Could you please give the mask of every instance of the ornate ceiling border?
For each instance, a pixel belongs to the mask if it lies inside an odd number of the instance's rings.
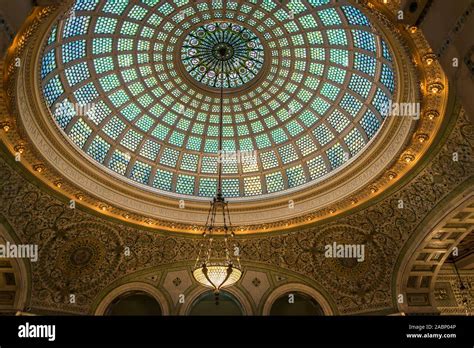
[[[397,88],[397,102],[415,102],[421,99],[422,117],[417,123],[406,117],[389,119],[371,150],[366,152],[346,169],[327,180],[298,192],[290,192],[286,195],[267,201],[236,202],[231,205],[234,225],[238,226],[239,232],[244,234],[290,229],[324,220],[360,207],[376,197],[398,182],[417,165],[419,161],[434,142],[447,108],[448,91],[446,77],[420,32],[403,26],[387,18],[395,16],[379,3],[364,2],[364,12],[378,24],[397,57],[397,82],[404,89]],[[186,201],[185,209],[179,209],[179,197],[175,200],[155,196],[146,191],[114,180],[110,176],[91,166],[85,159],[74,155],[74,149],[64,145],[64,140],[56,127],[46,121],[46,108],[41,103],[41,95],[31,75],[38,76],[39,48],[53,20],[64,11],[64,6],[36,8],[9,50],[5,64],[3,81],[6,88],[6,99],[2,100],[1,137],[12,156],[21,154],[21,163],[43,182],[63,195],[107,216],[145,226],[163,230],[196,233],[202,233],[209,203]],[[24,63],[17,67],[17,57]],[[294,205],[294,209],[289,209],[289,203]]]

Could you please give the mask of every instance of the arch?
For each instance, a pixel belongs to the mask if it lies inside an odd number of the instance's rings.
[[[209,291],[209,289],[201,287],[197,287],[186,296],[185,304],[182,304],[178,311],[178,315],[188,315],[191,311],[193,305],[197,299]],[[241,307],[243,316],[253,315],[254,313],[251,303],[239,289],[235,287],[230,287],[223,290],[231,295],[237,300]]]
[[[409,246],[400,264],[399,270],[396,276],[396,297],[398,309],[401,313],[438,313],[434,303],[434,288],[439,271],[453,250],[466,236],[474,230],[474,225],[468,222],[474,216],[474,189],[451,199],[444,204],[445,209],[441,209],[428,221],[424,225],[423,230],[410,242],[406,244]],[[465,215],[463,219],[456,218],[461,213]]]
[[[146,292],[138,291],[132,291],[121,295],[114,300],[108,307],[106,310],[105,315],[110,316],[133,316],[137,315],[142,316],[161,316],[162,314],[161,306],[156,299]]]
[[[13,298],[11,304],[0,305],[0,311],[15,312],[19,311],[22,312],[27,311],[27,306],[31,283],[30,284],[29,267],[27,261],[24,259],[18,258],[12,259],[0,258],[0,262],[4,263],[0,265],[0,276],[4,281],[0,281],[0,292],[4,292],[6,297],[13,295]],[[9,231],[4,224],[0,223],[0,244],[6,245],[6,243],[19,244],[14,236]]]
[[[142,292],[147,294],[154,298],[159,304],[161,308],[162,315],[169,315],[170,313],[169,306],[165,296],[156,288],[148,283],[138,282],[134,282],[117,287],[109,292],[102,300],[94,311],[94,315],[100,316],[105,315],[109,307],[116,299],[125,294],[132,292]]]
[[[189,315],[194,316],[224,315],[227,316],[243,316],[243,311],[242,306],[235,296],[228,292],[223,290],[219,293],[218,298],[218,302],[215,301],[215,295],[212,291],[208,291],[201,294],[191,305],[189,309]]]
[[[262,314],[267,316],[270,315],[271,309],[274,303],[282,296],[289,293],[301,293],[309,296],[318,303],[321,307],[325,316],[333,315],[334,312],[329,303],[321,293],[315,289],[303,284],[297,283],[290,283],[279,287],[272,292],[267,298],[264,305],[263,309]]]
[[[314,300],[311,296],[300,292],[293,292],[283,295],[275,300],[270,310],[270,316],[323,316],[324,314],[322,309],[318,302]]]

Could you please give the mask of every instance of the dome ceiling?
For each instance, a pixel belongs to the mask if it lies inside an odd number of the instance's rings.
[[[224,163],[224,196],[237,198],[281,193],[326,178],[353,160],[377,134],[384,120],[383,110],[395,91],[394,71],[390,49],[363,13],[353,6],[331,3],[327,0],[289,1],[285,4],[271,0],[238,2],[226,1],[200,2],[181,0],[165,2],[155,0],[119,1],[77,0],[69,17],[62,19],[53,26],[44,48],[40,72],[43,95],[57,126],[92,162],[126,180],[150,187],[160,193],[204,197],[213,197],[217,186],[219,91],[222,82],[225,90],[224,105],[224,149],[231,153],[240,152],[246,156],[230,156]]]

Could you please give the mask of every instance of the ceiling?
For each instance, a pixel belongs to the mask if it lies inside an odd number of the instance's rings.
[[[77,0],[68,14],[58,18],[45,42],[40,63],[43,95],[52,118],[68,140],[93,163],[118,178],[150,187],[159,194],[210,197],[216,193],[220,99],[219,92],[222,79],[225,92],[223,103],[223,192],[229,198],[275,195],[326,179],[336,171],[350,164],[378,133],[385,119],[384,109],[395,93],[395,76],[391,50],[377,29],[359,9],[349,5],[331,3],[327,0],[293,1],[283,6],[279,1],[249,2],[191,2],[187,0],[163,3],[156,1],[93,1]],[[221,61],[217,56],[219,47],[227,48],[228,57]]]
[[[294,229],[358,209],[404,183],[435,142],[445,116],[448,88],[439,64],[426,61],[432,55],[420,32],[411,32],[390,21],[391,15],[383,5],[373,8],[342,1],[292,1],[285,3],[263,0],[243,2],[129,1],[113,7],[112,2],[90,0],[36,8],[6,60],[7,107],[17,119],[7,121],[12,131],[3,134],[11,154],[21,153],[21,164],[39,180],[67,200],[118,220],[160,230],[200,234],[205,225],[210,199],[216,191],[221,83],[219,76],[224,77],[222,86],[224,163],[223,188],[236,230],[246,234]],[[421,106],[419,117],[386,117],[388,101],[399,103],[410,101]],[[20,55],[25,63],[15,69],[14,61]]]
[[[472,226],[472,204],[452,218],[442,231],[433,230],[439,216],[451,211],[456,202],[471,193],[473,168],[473,127],[436,60],[428,64],[425,57],[432,57],[432,52],[421,31],[407,30],[395,18],[393,27],[388,23],[378,28],[391,50],[396,100],[419,100],[423,107],[421,119],[409,122],[401,118],[387,117],[368,145],[352,161],[328,172],[329,180],[320,177],[299,186],[253,196],[236,196],[230,206],[247,272],[236,288],[244,292],[251,309],[246,313],[266,313],[263,303],[269,303],[274,292],[286,287],[293,291],[303,284],[321,292],[336,314],[398,313],[401,309],[395,294],[408,294],[409,306],[421,307],[422,313],[434,303],[423,292],[436,295],[427,285],[458,281],[453,274],[437,276],[437,265],[442,263],[441,255],[462,239],[460,225]],[[113,53],[92,54],[93,42],[87,41],[86,56],[65,64],[61,59],[50,72],[41,72],[42,60],[54,48],[54,59],[60,59],[64,45],[82,39],[87,40],[88,34],[55,39],[59,42],[47,44],[51,31],[65,11],[60,7],[36,9],[15,41],[5,62],[5,98],[0,94],[2,152],[0,158],[0,210],[2,234],[15,236],[12,240],[38,245],[44,256],[21,276],[29,283],[19,288],[13,285],[11,275],[3,276],[8,289],[22,294],[33,312],[50,311],[79,314],[91,313],[105,297],[113,300],[122,286],[129,290],[132,282],[139,282],[167,295],[163,302],[175,306],[181,294],[186,294],[189,303],[199,294],[192,282],[189,271],[195,261],[200,238],[175,232],[199,233],[198,205],[186,204],[186,209],[157,209],[156,201],[145,201],[139,189],[124,193],[128,184],[137,181],[128,177],[139,155],[129,151],[131,163],[123,176],[108,168],[108,162],[95,166],[87,145],[80,149],[69,133],[80,119],[92,128],[89,117],[74,117],[64,130],[55,123],[54,102],[46,109],[43,89],[49,78],[57,75],[65,90],[58,98],[76,98],[82,85],[92,84],[101,92],[101,77],[116,75],[127,94],[132,84],[146,81],[138,68],[136,80],[124,81],[124,74],[133,67],[115,68],[98,76],[93,59],[112,56],[115,65],[121,53],[117,52],[118,39],[128,39],[131,35],[97,34],[100,38],[112,38]],[[190,90],[199,91],[210,104],[217,105],[219,88],[191,77],[183,63],[183,44],[191,31],[218,21],[204,20],[193,24],[181,35],[171,59],[153,60],[153,66],[176,64],[176,73]],[[239,100],[249,91],[257,91],[270,71],[268,55],[264,50],[262,67],[243,85],[225,88],[229,117],[233,118],[237,106],[246,107]],[[324,246],[333,243],[366,244],[367,256],[364,264],[324,257]],[[473,263],[467,252],[472,249],[472,233],[458,244],[460,255],[456,262],[462,273]],[[85,62],[92,77],[70,85],[65,69]],[[161,166],[173,174],[172,194],[178,196],[175,181],[178,175],[192,173],[198,183],[203,173],[181,169],[180,158],[176,167]],[[283,193],[300,192],[310,184],[313,191],[304,192],[314,200],[303,201],[292,195],[296,207],[290,209]],[[116,150],[124,149],[121,137],[112,142],[99,124],[86,139],[91,142],[99,133]],[[360,8],[373,25],[379,24],[381,1],[376,9]],[[321,75],[316,94],[325,101],[321,86],[326,83],[339,87],[328,75]],[[338,190],[340,169],[353,185],[345,191]],[[255,13],[249,12],[243,26],[259,37],[258,26],[248,22]],[[101,183],[93,170],[117,174]],[[352,31],[344,31],[351,51],[371,55],[352,46]],[[255,209],[257,197],[266,197],[273,210],[266,206]],[[421,252],[430,260],[414,259],[415,269],[403,267]],[[347,74],[365,76],[363,71],[351,66]],[[332,63],[327,53],[323,69],[341,66]],[[152,185],[148,189],[159,196],[168,192]],[[318,2],[291,0],[291,7],[301,3],[317,6]],[[125,121],[122,107],[116,107],[112,113]],[[172,5],[179,8],[198,4],[175,1]],[[187,305],[174,307],[174,314],[186,313]],[[356,98],[359,90],[344,86],[345,91]],[[78,294],[77,303],[71,304],[67,297],[73,292]],[[271,2],[264,0],[248,1],[249,7]],[[391,66],[378,50],[376,61]],[[137,94],[127,102],[142,107]],[[133,251],[130,258],[122,256],[124,246]],[[111,92],[100,94],[109,107]],[[374,151],[377,140],[382,140],[386,147]],[[16,57],[21,57],[21,67],[12,68]],[[14,161],[20,145],[22,150],[20,163]],[[141,128],[127,120],[127,130]],[[81,155],[89,167],[79,169]],[[360,120],[348,126],[360,131]],[[200,151],[195,154],[212,157],[217,154]],[[145,8],[153,2],[132,2]],[[171,147],[169,136],[159,144]],[[77,200],[77,209],[70,209],[70,200]],[[290,121],[302,122],[296,112]],[[324,5],[313,8],[319,19],[318,10],[329,6]],[[205,131],[202,139],[216,138]],[[194,196],[183,194],[198,199],[199,192],[195,185]],[[321,29],[324,39],[331,28]],[[328,52],[343,47],[329,45]],[[64,33],[64,26],[59,25],[56,33]],[[7,264],[6,273],[17,273]],[[296,87],[305,90],[304,79]],[[384,88],[383,82],[375,81],[377,88]],[[270,149],[278,157],[278,145]],[[459,161],[453,161],[453,153],[459,154]],[[264,48],[270,40],[260,39]],[[388,2],[394,12],[398,5]],[[180,128],[170,128],[170,132],[180,132]],[[394,147],[396,140],[406,145]],[[404,274],[413,276],[401,282]],[[433,93],[432,85],[442,88]],[[121,18],[117,13],[105,17]],[[88,30],[95,28],[92,18]],[[293,79],[289,73],[281,79]],[[272,233],[245,235],[263,231]],[[283,176],[287,167],[280,165]],[[262,188],[267,177],[261,176]],[[245,183],[238,190],[245,193]],[[369,166],[381,165],[376,171]],[[279,200],[271,199],[280,192]],[[209,118],[206,127],[214,124]],[[282,29],[285,38],[290,33]]]

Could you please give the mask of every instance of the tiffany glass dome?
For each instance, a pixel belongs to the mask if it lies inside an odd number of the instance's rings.
[[[223,192],[227,198],[265,197],[303,188],[330,177],[355,160],[377,136],[385,121],[384,109],[395,92],[396,84],[391,50],[377,29],[359,9],[342,1],[318,0],[263,0],[241,1],[77,0],[68,14],[55,22],[45,40],[40,70],[42,92],[52,119],[68,141],[93,163],[115,178],[161,194],[204,198],[214,196],[217,185],[217,172],[220,99],[220,86],[224,88],[223,113],[223,150],[233,153],[252,153],[255,160],[243,162],[238,155],[223,163]]]

